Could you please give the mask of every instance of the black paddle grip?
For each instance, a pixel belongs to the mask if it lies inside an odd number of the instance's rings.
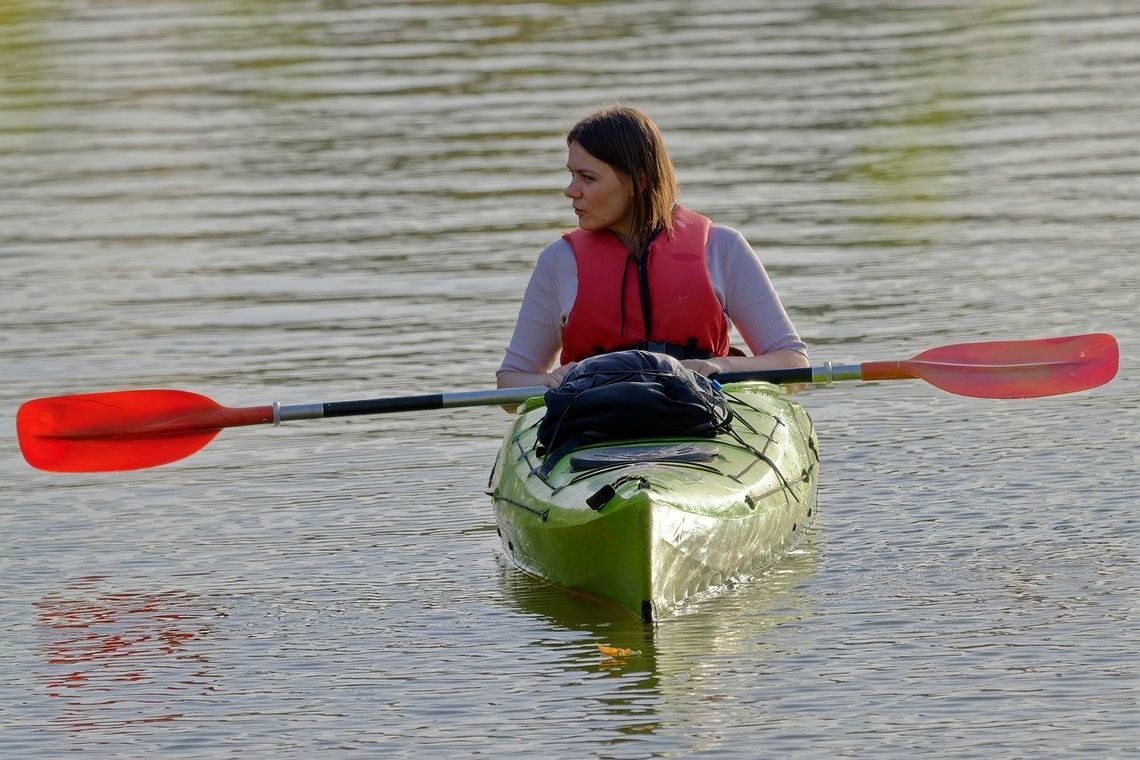
[[[813,383],[813,369],[809,367],[765,370],[732,372],[721,372],[711,377],[719,383],[754,380],[765,381],[776,384],[797,383]]]
[[[378,414],[410,411],[433,410],[443,408],[443,394],[430,394],[418,396],[323,403],[324,417],[334,417],[369,414]]]

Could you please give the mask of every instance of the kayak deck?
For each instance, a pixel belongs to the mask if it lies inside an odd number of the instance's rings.
[[[809,415],[781,389],[766,383],[744,382],[724,387],[734,413],[731,433],[711,438],[676,438],[612,442],[583,448],[561,460],[545,476],[538,470],[543,461],[536,453],[538,425],[545,411],[540,399],[529,400],[521,409],[500,450],[489,484],[503,547],[513,563],[525,571],[568,588],[613,601],[648,623],[667,615],[689,598],[758,573],[792,548],[814,520],[819,461],[817,443]]]

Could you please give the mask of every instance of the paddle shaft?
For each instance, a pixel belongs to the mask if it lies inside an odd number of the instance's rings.
[[[274,405],[271,421],[280,422],[295,420],[327,418],[360,415],[432,410],[448,408],[518,404],[529,398],[543,395],[548,388],[542,386],[430,394],[414,396],[291,405]]]
[[[752,371],[724,372],[711,377],[719,383],[759,380],[777,384],[819,383],[829,383],[834,381],[867,379],[865,369],[868,365],[877,363],[834,365],[829,362],[819,366]],[[897,377],[914,377],[910,374],[902,374]],[[883,362],[880,364],[894,364],[894,362]],[[887,379],[884,375],[876,379]]]
[[[275,405],[274,422],[361,415],[433,410],[462,407],[518,404],[530,398],[544,395],[548,388],[543,386],[430,394],[413,396],[293,405]],[[777,384],[828,383],[835,381],[869,379],[886,379],[910,378],[916,376],[903,369],[894,369],[900,362],[870,362],[862,364],[833,365],[829,362],[821,366],[721,373],[712,378],[721,383],[743,381],[764,381]]]

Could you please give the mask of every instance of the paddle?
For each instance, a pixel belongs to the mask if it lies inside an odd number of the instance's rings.
[[[204,396],[180,390],[130,390],[32,399],[21,406],[17,415],[18,440],[26,461],[39,469],[63,472],[86,472],[139,469],[168,463],[189,456],[206,445],[224,428],[305,419],[439,409],[457,407],[517,404],[548,390],[539,386],[285,406],[279,405],[239,408],[226,408]],[[1045,339],[958,344],[931,349],[906,360],[805,368],[723,373],[715,377],[721,383],[748,379],[790,384],[856,380],[921,379],[950,393],[987,398],[1027,398],[1067,393],[1093,388],[1109,381],[1117,373],[1119,353],[1115,339],[1106,333]]]
[[[874,381],[916,378],[954,394],[985,398],[1025,398],[1064,394],[1093,388],[1111,380],[1118,370],[1119,352],[1117,342],[1112,335],[1100,333],[1034,340],[1000,341],[957,344],[930,349],[906,360],[865,362],[861,364],[841,365],[771,371],[761,379],[781,383],[825,383],[844,380]],[[719,373],[714,378],[721,383],[754,378],[754,372]]]

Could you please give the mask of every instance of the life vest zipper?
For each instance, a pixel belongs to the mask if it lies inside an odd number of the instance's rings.
[[[648,244],[643,251],[641,257],[637,259],[639,292],[644,324],[644,339],[647,341],[651,340],[652,330],[652,324],[651,303],[648,274],[648,266],[650,249]]]

